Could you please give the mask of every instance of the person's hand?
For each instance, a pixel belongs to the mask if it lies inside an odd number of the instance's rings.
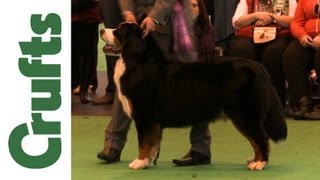
[[[150,17],[146,17],[142,22],[140,26],[143,31],[143,38],[144,38],[151,32],[155,31],[156,29],[156,24],[154,20]]]
[[[254,26],[259,27],[263,27],[267,25],[269,24],[266,24],[264,21],[260,20],[259,20],[255,22]]]
[[[256,23],[261,24],[266,24],[263,26],[273,23],[273,19],[268,12],[257,12],[256,11],[255,16],[257,20]]]
[[[315,50],[316,49],[320,48],[320,35],[316,36],[313,40],[312,46]]]
[[[304,47],[308,47],[312,46],[313,40],[310,36],[306,35],[302,37],[300,41],[300,44]]]
[[[124,16],[124,21],[126,22],[130,22],[137,23],[136,18],[133,13],[125,13]]]

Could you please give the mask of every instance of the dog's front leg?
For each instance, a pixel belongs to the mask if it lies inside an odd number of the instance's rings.
[[[162,129],[161,129],[159,124],[156,124],[152,123],[147,125],[143,124],[137,124],[136,122],[136,127],[138,135],[139,150],[139,154],[137,159],[133,160],[129,165],[129,168],[134,169],[144,169],[148,167],[152,162],[153,159],[157,158],[157,155],[160,147],[160,143],[162,135]]]

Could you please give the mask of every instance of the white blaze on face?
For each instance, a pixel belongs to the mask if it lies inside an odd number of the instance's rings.
[[[121,77],[124,73],[126,69],[125,65],[121,56],[120,59],[118,59],[115,67],[114,80],[117,88],[118,94],[119,99],[122,104],[124,112],[128,115],[128,117],[132,119],[132,110],[130,101],[122,94],[120,83],[120,79]]]
[[[115,45],[114,40],[113,31],[116,29],[106,28],[105,28],[102,34],[100,31],[100,36],[102,40],[106,43],[111,45]]]

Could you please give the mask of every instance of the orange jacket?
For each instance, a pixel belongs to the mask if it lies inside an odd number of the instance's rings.
[[[317,0],[299,0],[298,3],[295,13],[295,14],[291,23],[290,29],[293,36],[300,41],[303,36],[308,35],[312,37],[312,38],[320,34],[320,18],[315,12],[315,5],[317,4]],[[318,28],[317,25],[317,18],[318,20]]]

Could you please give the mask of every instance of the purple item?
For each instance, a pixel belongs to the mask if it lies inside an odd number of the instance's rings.
[[[190,34],[187,28],[186,18],[184,12],[183,13],[183,8],[180,1],[177,1],[173,7],[173,11],[172,15],[174,36],[174,52],[188,51],[193,49],[192,43],[191,39]]]

